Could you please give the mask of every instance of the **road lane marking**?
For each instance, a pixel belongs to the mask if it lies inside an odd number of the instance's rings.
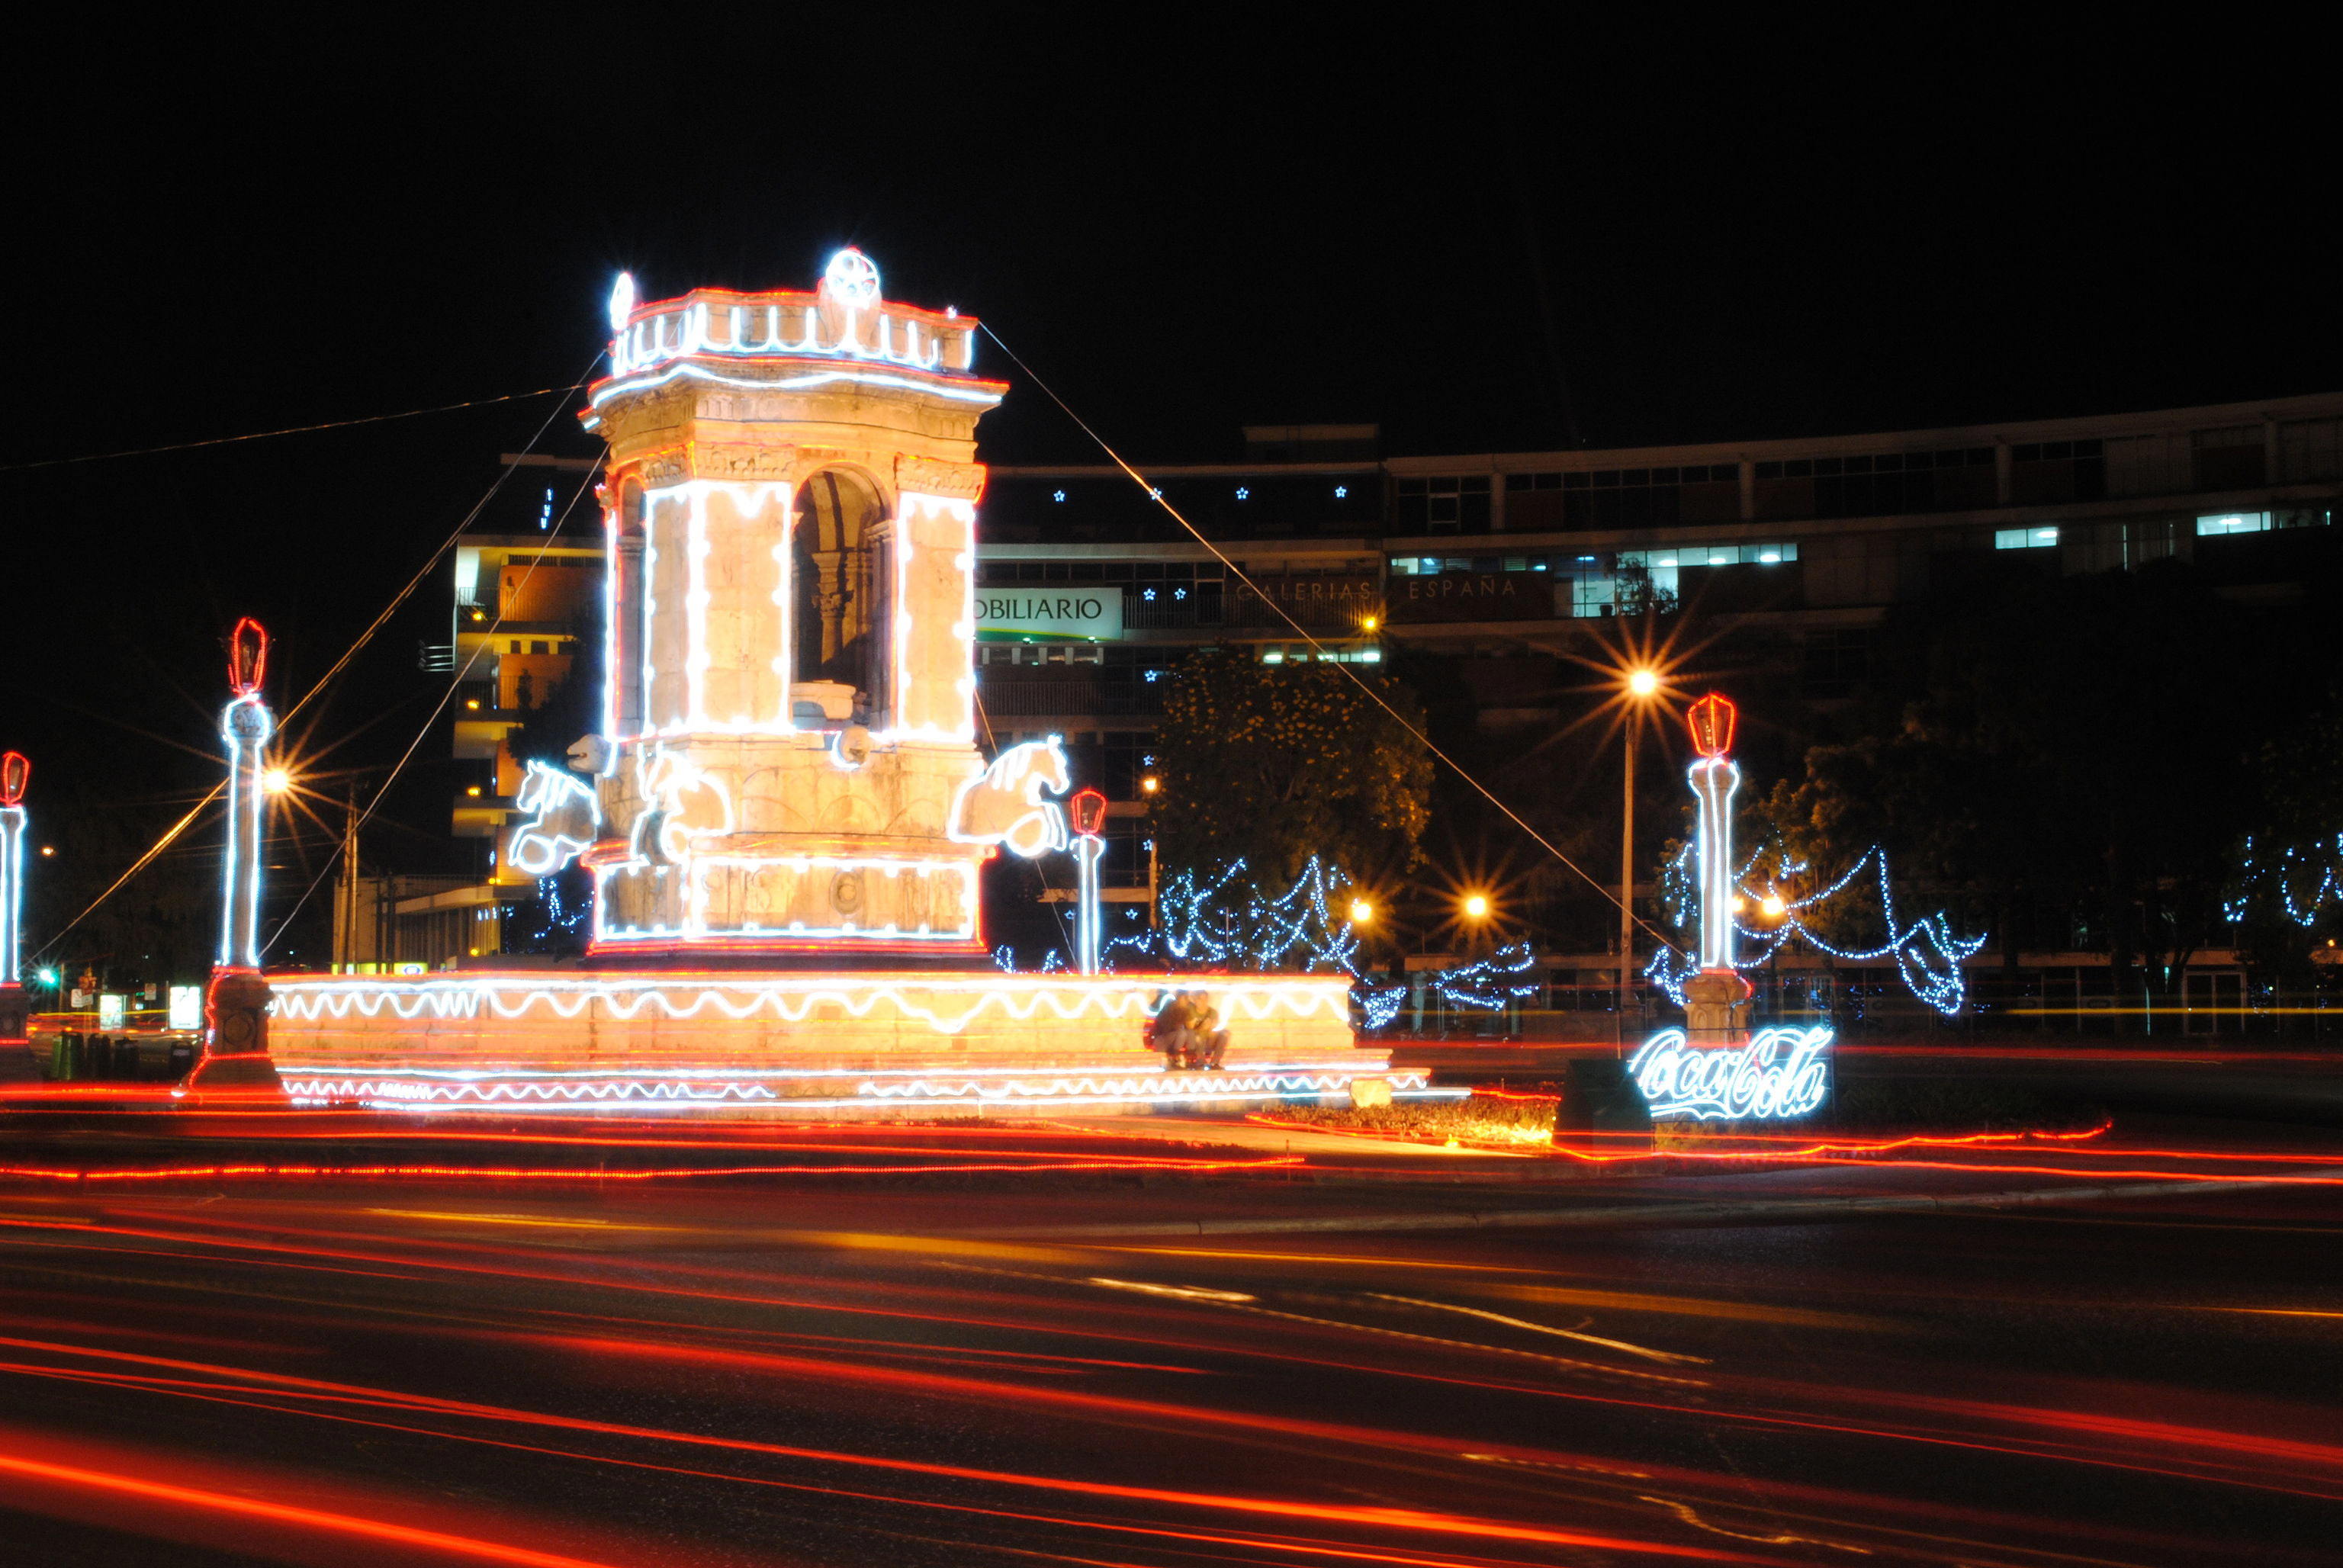
[[[1637,1345],[1629,1342],[1534,1322],[1474,1308],[1375,1292],[1364,1292],[1369,1298],[1470,1316],[1521,1329],[1579,1341],[1665,1362],[1713,1364],[1711,1358],[1663,1351]]]

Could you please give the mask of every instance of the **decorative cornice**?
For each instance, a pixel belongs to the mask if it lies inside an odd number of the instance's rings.
[[[974,501],[981,498],[988,475],[983,465],[975,463],[960,464],[900,453],[896,458],[894,479],[899,493],[919,493]]]

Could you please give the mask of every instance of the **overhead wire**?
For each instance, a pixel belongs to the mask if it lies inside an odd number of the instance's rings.
[[[986,323],[981,328],[1036,387],[1056,404],[1111,462],[1230,572],[1248,591],[1275,612],[1324,664],[1329,662],[1439,760],[1513,823],[1520,830],[1659,942],[1671,940],[1624,903],[1617,893],[1577,864],[1462,765],[1438,747],[1423,730],[1345,661],[1329,655],[1323,645],[1273,596],[1262,592],[1239,565],[1201,531],[1052,388]]]
[[[1654,938],[1665,941],[1665,935],[1622,904],[1617,894],[1575,862],[1437,744],[1373,684],[1334,656],[1272,596],[1262,593],[1244,570],[1180,511],[986,324],[982,329],[1029,380],[1065,413],[1111,461],[1310,647],[1322,662],[1330,663],[1439,760],[1498,810],[1523,833]],[[407,601],[506,483],[559,414],[558,406],[422,566],[336,662],[281,718],[287,722],[330,685]],[[0,466],[2,472],[179,451],[397,419],[578,390],[588,383],[585,377],[565,386],[419,409],[141,449]],[[182,835],[226,788],[217,783],[126,870],[36,950],[36,959],[52,948]],[[359,819],[359,827],[371,817],[480,655],[476,648]],[[319,883],[315,879],[269,940],[277,940]],[[556,526],[529,565],[532,576],[559,529]],[[587,487],[582,484],[563,515],[565,519]]]
[[[447,689],[363,811],[345,830],[354,833],[364,829],[467,678],[507,618],[500,592],[497,613],[480,634],[480,640],[453,673]],[[554,520],[516,588],[525,588],[560,534],[562,527],[590,487],[593,477],[590,472],[581,482],[558,519]],[[330,859],[324,862],[293,907],[262,946],[264,950],[278,941],[336,864]]]
[[[556,387],[393,413],[321,422],[310,425],[104,453],[0,464],[0,472],[14,472],[177,452],[401,419],[527,399],[577,389],[573,387]]]
[[[474,505],[407,582],[327,671],[277,720],[281,728],[334,681],[424,581],[521,465],[562,411],[558,404],[518,451],[514,454]],[[37,961],[175,841],[226,788],[223,778],[126,871],[36,950],[32,957]],[[575,392],[587,386],[603,351],[599,350],[579,378],[568,386],[481,402],[502,402],[555,392]],[[262,434],[281,436],[367,420],[337,422]],[[392,415],[375,418],[406,417],[409,415]],[[256,437],[227,438],[233,440],[261,438]],[[450,408],[474,405],[449,405]]]

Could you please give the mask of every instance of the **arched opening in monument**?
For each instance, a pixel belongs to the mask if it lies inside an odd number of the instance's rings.
[[[893,588],[891,523],[875,489],[852,473],[826,469],[812,476],[799,490],[792,528],[792,711],[801,719],[842,717],[817,693],[797,689],[830,682],[852,693],[852,709],[874,728],[884,728],[891,696],[890,660]]]
[[[617,738],[640,735],[644,726],[645,575],[646,518],[644,492],[639,483],[628,478],[621,487],[618,508],[616,548],[612,566],[615,580],[608,651],[612,682],[611,720]]]

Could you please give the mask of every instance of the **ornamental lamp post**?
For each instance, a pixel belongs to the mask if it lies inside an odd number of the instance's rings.
[[[1101,937],[1099,862],[1105,847],[1101,834],[1107,813],[1107,798],[1097,789],[1085,788],[1068,799],[1068,811],[1074,831],[1071,848],[1078,862],[1077,971],[1088,976],[1099,973]]]
[[[1734,966],[1735,879],[1733,864],[1732,805],[1741,777],[1729,757],[1737,719],[1735,705],[1714,690],[1691,706],[1686,719],[1697,757],[1688,771],[1688,781],[1699,803],[1694,845],[1700,888],[1699,971],[1685,982],[1687,1032],[1694,1044],[1736,1044],[1746,1036],[1752,989]]]
[[[221,930],[216,970],[257,970],[257,929],[260,898],[260,863],[266,797],[272,792],[265,761],[266,742],[273,730],[273,716],[261,694],[268,642],[265,629],[248,616],[238,622],[230,638],[229,674],[234,696],[222,713],[221,734],[227,746],[227,829]]]
[[[239,619],[229,638],[229,676],[233,697],[223,711],[220,731],[227,748],[227,820],[219,946],[206,998],[203,1054],[188,1081],[189,1088],[282,1093],[281,1083],[267,1052],[266,1013],[271,990],[258,972],[257,925],[261,900],[261,860],[269,785],[265,749],[275,723],[262,693],[269,638],[259,623],[248,617]]]
[[[1630,701],[1625,712],[1623,791],[1623,826],[1619,904],[1620,913],[1615,1012],[1622,1041],[1624,1038],[1625,1018],[1633,987],[1634,851],[1634,843],[1635,764],[1642,708],[1658,693],[1662,683],[1658,672],[1647,667],[1639,667],[1627,673],[1624,688]]]
[[[11,750],[0,759],[0,1082],[30,1081],[41,1077],[30,1047],[31,997],[22,983],[19,970],[23,890],[23,839],[27,817],[21,801],[29,779],[30,761],[22,754]]]

